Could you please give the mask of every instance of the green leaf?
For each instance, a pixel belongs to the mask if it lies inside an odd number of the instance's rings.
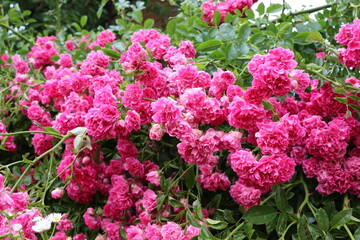
[[[245,15],[248,17],[246,18],[253,19],[255,18],[255,15],[253,11],[254,10],[249,9],[247,11],[246,9]]]
[[[169,200],[168,200],[171,206],[175,208],[179,208],[184,206],[181,202],[171,197],[169,197]]]
[[[225,59],[225,53],[223,51],[219,50],[216,50],[212,52],[209,56],[210,59]]]
[[[234,17],[234,15],[232,15],[232,14],[228,12],[225,17],[224,21],[225,23],[229,23],[233,21]]]
[[[209,227],[210,227],[217,230],[221,230],[226,228],[228,224],[225,221],[215,220],[208,218],[207,217],[206,221]]]
[[[276,217],[276,213],[275,209],[269,206],[266,206],[259,205],[251,207],[244,215],[243,218],[252,223],[255,224],[259,225],[267,223],[267,222],[272,220]]]
[[[359,115],[360,113],[360,107],[354,104],[349,104],[350,107],[354,109],[354,110],[358,112]]]
[[[187,210],[186,213],[186,221],[188,222],[195,227],[201,227],[201,226],[198,220],[196,220],[194,216],[190,211],[191,210]]]
[[[86,24],[88,19],[89,18],[85,15],[81,17],[80,22],[80,24],[83,28]]]
[[[224,23],[220,25],[218,35],[222,40],[231,40],[235,39],[235,27],[228,23]]]
[[[177,20],[173,19],[169,21],[166,27],[166,30],[169,35],[174,35],[174,34],[176,30],[176,21]]]
[[[330,233],[327,233],[325,237],[325,240],[333,240],[334,239]]]
[[[274,110],[275,109],[273,105],[269,102],[265,100],[264,101],[263,99],[262,104],[266,110]],[[278,207],[280,210],[279,206]],[[281,188],[280,186],[279,188]]]
[[[214,25],[217,26],[220,24],[221,20],[221,15],[219,11],[214,11],[213,20]]]
[[[332,229],[338,228],[345,225],[351,219],[352,213],[352,209],[345,209],[335,214],[335,215],[332,219],[330,224]]]
[[[138,23],[141,24],[143,20],[143,16],[141,11],[139,10],[135,11],[134,10],[131,14],[132,18]]]
[[[315,31],[311,31],[313,32],[310,32],[306,39],[307,42],[318,43],[316,42],[322,43],[324,40],[322,36],[319,32]]]
[[[311,43],[306,42],[307,37],[311,34],[308,32],[301,32],[299,33],[296,35],[295,35],[294,39],[296,43],[302,45],[307,45]]]
[[[308,228],[310,233],[314,239],[318,239],[322,237],[324,235],[324,231],[320,229],[317,225],[312,224],[308,224]]]
[[[208,229],[204,226],[200,226],[201,228],[201,232],[200,230],[199,236],[200,238],[198,239],[206,240],[210,240],[215,239],[214,237]]]
[[[227,209],[225,209],[224,212],[224,216],[225,220],[229,222],[230,223],[234,223],[236,222],[234,218],[233,219],[233,215],[232,211],[231,211]]]
[[[246,55],[249,51],[249,47],[247,43],[243,42],[245,43],[241,43],[240,45],[237,45],[238,52],[238,56],[242,56]]]
[[[356,95],[349,95],[349,98],[353,99],[355,101],[360,103],[360,97]]]
[[[263,15],[265,12],[265,6],[263,2],[262,2],[258,5],[257,10],[259,14],[259,15]]]
[[[334,99],[341,103],[346,104],[348,103],[348,99],[347,98],[339,97],[334,97]]]
[[[194,172],[195,168],[193,164],[187,172],[186,179],[186,187],[190,190],[194,187],[195,183],[197,180],[195,174],[195,170]]]
[[[237,40],[243,42],[247,41],[247,40],[249,37],[251,33],[251,29],[250,24],[247,23],[247,24],[242,25],[239,30],[238,35],[238,36]]]
[[[120,226],[119,231],[120,235],[122,239],[126,239],[126,231],[122,228]]]
[[[60,58],[60,56],[58,55],[53,55],[50,59],[50,60],[55,62],[59,60]]]
[[[101,3],[96,15],[97,15],[97,16],[99,19],[101,15],[104,7],[109,0],[101,0]]]
[[[149,29],[153,27],[154,23],[154,20],[152,19],[147,19],[144,23],[144,27],[145,29]]]
[[[269,13],[273,13],[281,11],[283,9],[283,5],[281,4],[272,4],[267,8],[266,12]]]
[[[57,130],[51,127],[43,127],[43,129],[47,132],[53,133],[56,134],[61,135]]]
[[[23,17],[29,16],[31,13],[31,11],[30,10],[27,10],[23,11],[22,15],[23,13]]]
[[[278,218],[277,224],[276,227],[276,231],[279,237],[283,234],[287,226],[288,215],[285,213],[281,213]]]
[[[354,233],[353,235],[355,239],[356,240],[360,240],[360,226]]]
[[[28,186],[32,183],[32,177],[29,175],[28,175],[24,177],[24,183],[27,187]]]
[[[278,187],[276,191],[275,201],[278,208],[281,212],[287,212],[287,211],[289,207],[286,194],[284,190],[280,187]],[[271,111],[272,110],[275,108],[271,105],[272,107]]]
[[[232,60],[237,58],[238,57],[237,48],[236,50],[236,45],[233,43],[229,43],[231,44],[227,45],[225,51],[226,57],[228,60]]]
[[[19,167],[18,166],[14,166],[12,169],[12,173],[16,176],[18,177],[21,176],[21,172]]]
[[[208,51],[213,50],[213,49],[218,47],[222,44],[219,40],[213,39],[211,40],[209,40],[198,45],[196,49],[198,51]]]
[[[112,58],[118,60],[116,59],[120,59],[121,54],[118,52],[114,50],[105,48],[101,50],[103,51],[103,53],[108,56]]]
[[[200,200],[195,200],[192,205],[193,206],[193,210],[195,210],[197,217],[201,220],[203,220],[203,218],[201,204],[199,201]]]
[[[299,240],[312,240],[313,238],[308,228],[308,225],[307,220],[305,215],[302,215],[301,219],[298,225],[298,236]]]
[[[274,218],[273,220],[266,223],[266,232],[269,234],[274,231],[277,225],[277,218]]]
[[[166,198],[166,196],[162,194],[159,194],[156,199],[157,205],[157,207],[156,207],[158,211],[161,209]]]
[[[321,208],[317,210],[316,214],[315,218],[316,217],[317,224],[319,227],[320,228],[325,231],[328,231],[329,227],[329,219],[327,214],[325,210]]]
[[[310,63],[306,65],[306,68],[311,69],[321,69],[321,66],[318,65],[314,63]]]

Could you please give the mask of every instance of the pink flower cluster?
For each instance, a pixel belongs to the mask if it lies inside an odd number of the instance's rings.
[[[16,145],[14,143],[14,136],[0,136],[0,140],[1,144],[4,144],[5,149],[11,152],[15,152],[16,150]],[[0,124],[0,133],[7,133],[6,127],[1,121]]]
[[[335,37],[335,39],[338,43],[348,47],[345,49],[343,48],[339,49],[339,60],[348,67],[355,67],[360,66],[360,62],[359,58],[360,54],[360,43],[359,45],[360,37],[360,19],[355,19],[353,23],[354,24],[347,24],[340,29],[338,34]]]
[[[203,15],[202,19],[207,22],[213,25],[214,25],[213,19],[214,13],[215,11],[219,11],[221,16],[221,20],[220,23],[223,23],[227,13],[234,14],[235,14],[235,10],[240,10],[238,11],[243,12],[243,10],[246,6],[249,10],[253,4],[257,2],[257,0],[231,0],[219,1],[216,3],[212,1],[214,0],[208,0],[202,4],[202,11],[204,15]]]
[[[66,42],[67,51],[63,54],[58,52],[61,48],[56,45],[54,37],[39,38],[26,59],[21,59],[19,55],[13,56],[14,66],[17,76],[15,82],[23,82],[31,86],[35,84],[34,79],[30,77],[31,69],[40,69],[46,81],[30,88],[26,99],[21,99],[21,110],[32,122],[30,131],[43,131],[43,127],[51,127],[65,135],[71,130],[78,127],[86,127],[86,134],[90,136],[91,148],[78,153],[74,147],[74,136],[68,139],[57,170],[61,180],[66,182],[66,187],[56,189],[51,193],[54,199],[66,197],[83,204],[91,204],[97,191],[107,199],[100,212],[96,212],[91,208],[84,214],[85,224],[92,229],[101,229],[109,239],[120,239],[119,229],[126,231],[129,239],[134,239],[134,229],[141,232],[142,239],[171,239],[176,234],[183,239],[189,239],[198,234],[200,229],[189,226],[185,229],[173,222],[166,224],[158,221],[156,216],[160,214],[165,218],[175,211],[166,201],[161,208],[168,210],[160,212],[156,209],[156,196],[162,192],[153,189],[159,187],[161,174],[160,167],[155,163],[148,160],[140,160],[136,146],[130,139],[131,134],[150,122],[155,120],[168,128],[182,118],[183,107],[179,107],[176,101],[169,97],[173,92],[178,96],[177,88],[182,92],[186,90],[183,83],[189,79],[175,79],[188,73],[180,69],[187,66],[187,61],[196,55],[192,42],[186,41],[181,42],[178,48],[170,45],[170,38],[154,30],[143,30],[134,34],[133,43],[121,57],[120,61],[125,72],[133,72],[137,75],[134,83],[127,84],[125,89],[120,89],[119,85],[123,83],[123,78],[120,73],[109,68],[110,58],[100,50],[91,50],[96,46],[101,48],[116,39],[110,31],[101,32],[94,43],[90,43],[86,59],[74,63],[72,51],[77,50],[73,42]],[[35,133],[32,139],[35,153],[39,155],[53,147],[53,137],[40,133]],[[117,157],[105,162],[101,147],[96,141],[105,142],[111,139],[117,139]],[[211,75],[191,68],[194,74],[198,75],[198,86],[210,87]],[[50,239],[66,239],[66,232],[71,223],[62,220],[57,227],[59,231]],[[219,100],[210,98],[204,102],[203,108],[213,107],[211,103],[216,102],[219,109]],[[165,68],[158,61],[150,62],[148,51],[156,58],[167,63]],[[201,116],[197,121],[209,122],[214,117],[210,116]],[[16,147],[12,143],[12,137],[8,137],[7,148]],[[49,60],[55,54],[61,58],[56,63]],[[220,93],[226,90],[227,83],[221,83]],[[231,184],[224,175],[224,187]],[[73,239],[85,239],[84,235],[78,234]],[[139,42],[145,42],[147,50],[143,48]],[[50,115],[50,111],[56,113],[54,118]],[[225,80],[226,72],[220,78]],[[216,173],[211,181],[216,181]],[[136,219],[140,219],[140,223],[136,225]],[[4,125],[2,131],[7,132]],[[44,50],[50,50],[45,55]],[[211,84],[217,87],[217,82]],[[157,101],[152,104],[152,99]],[[121,103],[122,109],[118,108]]]
[[[36,240],[37,238],[35,232],[32,228],[35,224],[33,220],[37,217],[41,216],[40,212],[35,208],[28,209],[29,199],[30,201],[28,194],[25,192],[19,192],[11,193],[9,188],[4,186],[4,176],[0,174],[0,210],[3,214],[0,214],[0,235],[9,233],[13,236],[18,236],[22,235],[26,239]],[[10,239],[10,237],[6,237],[5,239]],[[8,215],[9,219],[6,217]]]
[[[152,159],[137,149],[136,137],[149,129],[149,138],[144,141],[155,153],[164,136],[176,138],[178,155],[187,163],[197,165],[200,171],[197,180],[204,190],[215,192],[229,190],[233,200],[247,209],[261,202],[261,195],[270,191],[274,184],[282,184],[292,178],[296,164],[301,165],[308,177],[316,177],[319,183],[317,190],[323,194],[350,192],[360,197],[359,155],[360,137],[360,123],[352,116],[346,116],[347,107],[333,98],[338,96],[328,82],[318,89],[318,80],[311,80],[309,75],[295,68],[297,64],[292,51],[281,47],[272,49],[266,55],[255,55],[248,65],[248,71],[253,77],[252,87],[245,90],[235,84],[236,77],[232,72],[219,69],[211,74],[199,70],[191,60],[197,54],[192,43],[188,41],[181,42],[178,47],[172,45],[170,37],[153,30],[140,30],[133,35],[127,51],[121,54],[120,64],[125,77],[118,71],[114,70],[109,58],[100,49],[115,40],[114,35],[108,31],[102,32],[92,44],[85,37],[81,40],[89,45],[87,57],[83,60],[73,59],[76,46],[68,42],[64,53],[60,53],[53,37],[38,38],[27,60],[13,55],[15,76],[13,90],[19,90],[20,81],[32,86],[27,93],[27,99],[21,99],[21,110],[32,122],[31,130],[41,131],[45,127],[51,127],[64,135],[78,127],[87,128],[83,136],[91,147],[79,152],[74,145],[77,140],[74,136],[65,141],[65,146],[57,171],[65,186],[52,192],[53,199],[65,197],[89,206],[83,217],[86,225],[91,229],[98,229],[105,234],[106,239],[115,240],[121,239],[119,232],[124,230],[129,240],[190,239],[198,234],[200,229],[175,223],[173,216],[186,208],[193,210],[186,199],[179,199],[180,207],[174,208],[167,202],[158,201],[165,193],[161,186],[161,178],[165,178],[156,159]],[[39,155],[51,148],[53,138],[37,132],[32,139],[35,153]],[[216,6],[231,12],[243,4],[250,7],[254,1],[227,1]],[[61,223],[54,239],[64,239],[70,222]],[[181,184],[174,184],[168,192],[171,198],[180,198]],[[39,85],[29,76],[33,68],[47,80]],[[230,180],[226,173],[230,166],[238,178]],[[95,196],[104,199],[100,207],[93,205]],[[346,80],[355,86],[359,86],[359,80],[353,78]],[[51,54],[60,56],[58,63],[50,61]],[[80,233],[73,239],[86,239]],[[1,125],[0,133],[6,131],[5,126]],[[9,150],[13,139],[8,138],[9,142]],[[291,91],[295,97],[286,96]],[[176,222],[186,221],[186,216]],[[109,153],[108,143],[114,154]],[[164,222],[157,215],[168,220]]]

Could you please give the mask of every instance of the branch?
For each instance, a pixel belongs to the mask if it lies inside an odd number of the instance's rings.
[[[303,10],[296,12],[288,14],[286,17],[293,16],[295,16],[303,14],[316,12],[322,10],[326,8],[333,7],[331,6],[339,4],[335,2],[333,3],[332,3],[324,5],[317,7],[304,10]],[[280,17],[275,19],[274,19],[269,22],[270,23],[281,22],[282,20],[282,18]],[[262,29],[266,27],[267,26],[263,26],[259,29]]]
[[[26,37],[20,33],[18,32],[14,29],[9,26],[6,25],[1,23],[0,26],[1,27],[5,28],[10,31],[12,31],[12,32],[23,40],[29,43],[31,43],[33,42]]]

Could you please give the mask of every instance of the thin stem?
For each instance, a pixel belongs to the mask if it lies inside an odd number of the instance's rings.
[[[0,133],[0,136],[12,136],[16,135],[27,134],[40,133],[45,134],[59,138],[63,138],[64,137],[63,135],[52,132],[38,131],[18,131],[20,132],[6,133]]]
[[[167,192],[167,193],[172,189],[175,184],[177,184],[180,179],[194,166],[192,165],[190,165],[179,177],[175,180],[174,181],[169,188]]]
[[[355,239],[353,235],[347,225],[345,223],[344,227],[349,236],[351,240],[355,240]]]
[[[244,222],[243,222],[237,226],[225,239],[225,240],[229,240],[240,228],[244,225]]]
[[[284,238],[287,232],[291,227],[293,225],[297,222],[295,221],[293,221],[293,222],[289,224],[282,234],[282,235],[279,240],[283,240],[286,238]]]
[[[305,192],[305,198],[301,205],[300,206],[298,210],[298,211],[297,215],[299,216],[302,210],[305,206],[306,205],[307,205],[309,198],[309,191],[307,186],[304,180],[304,178],[302,174],[301,175],[300,179],[301,181],[301,182],[303,185]]]
[[[360,219],[359,219],[355,217],[351,216],[351,220],[356,221],[354,222],[359,222],[360,224]]]
[[[333,5],[337,5],[337,3],[335,2],[333,3],[324,5],[317,7],[304,10],[303,10],[288,14],[286,17],[293,16],[301,15],[303,14],[317,12],[322,10],[326,8],[332,7]],[[271,23],[283,21],[282,20],[281,16],[280,18],[277,18],[270,21]],[[262,27],[265,28],[265,27],[266,26]]]
[[[18,179],[11,190],[10,189],[10,193],[13,193],[16,189],[25,176],[29,170],[34,164],[40,160],[45,156],[53,151],[57,148],[67,139],[73,135],[74,134],[70,133],[65,136],[53,147],[39,156],[33,160],[31,164],[29,164],[22,174]]]
[[[273,193],[263,200],[260,204],[261,205],[262,205],[268,201],[276,195],[276,192]],[[299,182],[295,182],[287,185],[287,186],[282,187],[283,191],[284,190],[288,188],[296,185],[301,183],[300,180]]]
[[[45,186],[44,194],[42,198],[42,202],[45,206],[45,197],[46,193],[57,179],[68,169],[73,167],[73,165],[77,159],[80,153],[84,151],[87,147],[85,147],[81,149],[75,156],[72,162],[67,166],[59,173],[56,176],[56,177],[51,180],[50,183]],[[72,172],[74,171],[72,170],[71,170]]]
[[[29,43],[31,43],[33,42],[28,39],[30,38],[25,37],[25,36],[18,32],[14,29],[11,27],[1,23],[0,26],[1,27],[5,28],[13,33],[19,37],[23,40]]]
[[[18,161],[11,163],[7,165],[4,165],[0,166],[0,169],[4,168],[8,168],[14,165],[16,165],[24,162],[22,161],[24,160],[19,160],[21,161]]]
[[[343,209],[349,208],[349,200],[347,192],[344,196],[344,200],[343,205],[344,203]]]
[[[307,68],[304,68],[308,71],[317,75],[330,83],[336,86],[341,86],[341,84],[339,84],[339,83],[328,78],[321,73],[317,71]]]

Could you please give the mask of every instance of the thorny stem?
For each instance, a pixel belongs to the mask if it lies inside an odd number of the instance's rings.
[[[10,193],[13,193],[16,189],[25,176],[29,170],[34,164],[40,160],[45,156],[53,151],[60,146],[61,146],[62,143],[70,137],[74,135],[71,133],[69,133],[66,135],[53,147],[39,156],[34,159],[31,164],[29,164],[22,174],[18,179],[11,190],[10,189]]]

